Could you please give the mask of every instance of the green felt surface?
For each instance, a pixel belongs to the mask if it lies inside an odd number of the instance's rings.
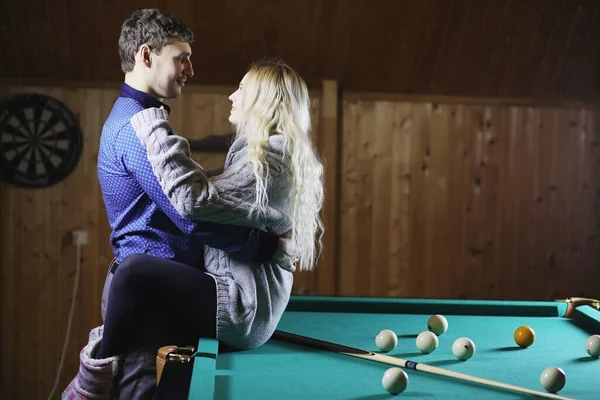
[[[600,399],[600,360],[589,357],[584,350],[584,342],[592,333],[600,334],[599,312],[589,307],[579,308],[577,320],[563,319],[565,304],[545,302],[480,302],[468,301],[295,298],[281,320],[278,329],[365,350],[378,352],[374,342],[375,335],[382,329],[391,329],[398,335],[399,345],[389,355],[494,380],[543,391],[539,381],[541,372],[548,366],[557,366],[566,370],[567,384],[559,394],[579,399]],[[214,399],[365,399],[369,400],[395,398],[382,388],[380,381],[388,365],[271,340],[261,347],[248,351],[218,354],[214,374]],[[426,399],[519,399],[527,396],[408,369],[409,387],[396,398]],[[415,344],[415,337],[426,328],[427,318],[436,313],[447,315],[449,331],[441,336],[438,350],[428,355],[420,353]],[[477,349],[473,359],[459,362],[452,354],[452,342],[463,335],[475,341]],[[520,350],[513,340],[513,332],[519,325],[530,325],[537,334],[536,342],[529,348]]]

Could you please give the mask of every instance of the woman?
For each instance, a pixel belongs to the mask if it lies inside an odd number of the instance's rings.
[[[175,262],[144,255],[130,256],[121,263],[114,277],[103,331],[97,331],[81,356],[91,365],[103,364],[112,372],[115,358],[124,351],[135,337],[138,343],[147,324],[140,328],[140,321],[149,321],[152,315],[177,312],[169,320],[165,329],[152,329],[165,335],[149,338],[149,345],[159,346],[172,343],[192,343],[202,336],[211,336],[233,348],[244,349],[260,346],[272,335],[289,301],[296,264],[303,270],[312,270],[318,257],[323,229],[319,214],[323,201],[323,170],[309,136],[311,126],[308,90],[305,83],[293,69],[281,62],[265,61],[254,64],[243,78],[238,88],[229,98],[232,104],[229,120],[236,128],[236,137],[227,155],[223,172],[212,177],[190,158],[189,144],[184,138],[172,135],[167,112],[162,109],[147,109],[135,115],[131,120],[161,186],[173,205],[183,216],[199,220],[259,228],[288,238],[289,248],[269,263],[258,264],[244,263],[231,259],[223,250],[205,248],[205,265],[207,273]]]

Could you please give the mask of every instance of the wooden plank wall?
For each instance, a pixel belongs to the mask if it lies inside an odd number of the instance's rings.
[[[84,132],[84,151],[75,171],[61,183],[42,190],[23,189],[3,184],[1,203],[2,209],[0,224],[8,233],[0,245],[2,256],[2,321],[3,331],[1,351],[3,384],[0,392],[4,398],[27,399],[46,399],[53,385],[65,336],[73,295],[74,280],[77,273],[77,249],[72,244],[71,231],[84,228],[89,233],[89,243],[81,253],[79,294],[73,316],[71,336],[64,368],[66,374],[72,375],[77,368],[77,354],[84,343],[86,332],[100,321],[99,300],[107,264],[111,258],[108,240],[109,232],[96,177],[96,161],[99,132],[116,94],[114,90],[88,90],[57,88],[5,88],[0,95],[4,97],[21,92],[40,92],[61,100],[78,116]],[[67,382],[63,376],[61,387]]]
[[[398,100],[378,100],[377,96],[348,95],[343,100],[343,138],[341,152],[340,247],[339,295],[452,298],[521,299],[546,300],[578,295],[599,296],[600,262],[600,113],[591,109],[580,109],[521,106],[461,104],[425,102]]]
[[[117,46],[121,24],[135,10],[142,7],[159,8],[180,17],[196,35],[192,47],[195,70],[194,84],[236,85],[241,75],[250,63],[263,57],[281,57],[295,67],[311,86],[318,87],[323,77],[339,81],[341,87],[359,91],[384,91],[438,95],[549,98],[600,102],[600,79],[598,73],[600,46],[600,2],[593,0],[331,0],[324,1],[304,0],[285,1],[145,0],[88,0],[84,3],[70,0],[2,0],[0,4],[0,46],[3,58],[11,62],[0,63],[0,77],[10,79],[44,79],[50,82],[65,80],[92,81],[117,81],[122,79]]]
[[[100,308],[101,293],[107,269],[113,255],[109,240],[110,232],[97,179],[96,164],[101,127],[118,95],[118,84],[108,88],[40,87],[5,87],[0,89],[0,99],[14,94],[36,92],[52,96],[62,101],[78,116],[84,137],[83,154],[74,172],[65,180],[51,187],[38,190],[22,189],[4,183],[0,184],[0,223],[2,235],[0,246],[0,298],[2,331],[0,350],[1,368],[0,399],[47,399],[53,386],[65,337],[77,270],[77,249],[72,243],[72,231],[82,229],[88,232],[88,244],[81,249],[79,283],[79,290],[72,321],[72,328],[63,371],[55,399],[75,374],[78,366],[78,353],[86,342],[89,330],[101,323]],[[173,106],[172,120],[175,131],[190,139],[198,139],[213,134],[226,134],[232,131],[228,119],[230,104],[227,98],[233,88],[213,87],[190,87],[182,97],[168,103]],[[213,169],[223,165],[225,154],[197,153],[193,154],[206,168]],[[316,284],[315,273],[301,273],[297,281],[308,290],[313,290]],[[315,91],[312,103],[315,132],[319,131],[319,93]]]

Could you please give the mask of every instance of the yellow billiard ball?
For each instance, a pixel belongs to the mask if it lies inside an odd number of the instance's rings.
[[[515,330],[514,335],[514,340],[516,344],[523,348],[529,347],[534,343],[536,336],[534,331],[531,327],[527,326],[520,326]]]

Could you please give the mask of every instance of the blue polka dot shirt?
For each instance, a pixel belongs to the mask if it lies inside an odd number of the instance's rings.
[[[112,229],[110,239],[118,263],[131,254],[147,254],[162,258],[171,259],[193,266],[203,267],[203,245],[224,250],[233,258],[243,261],[265,262],[271,258],[278,245],[279,238],[269,233],[251,229],[190,220],[179,215],[163,192],[153,172],[146,153],[130,123],[131,117],[143,109],[163,106],[169,111],[169,107],[150,95],[136,90],[123,83],[120,95],[103,127],[98,154],[98,176],[109,222]]]

